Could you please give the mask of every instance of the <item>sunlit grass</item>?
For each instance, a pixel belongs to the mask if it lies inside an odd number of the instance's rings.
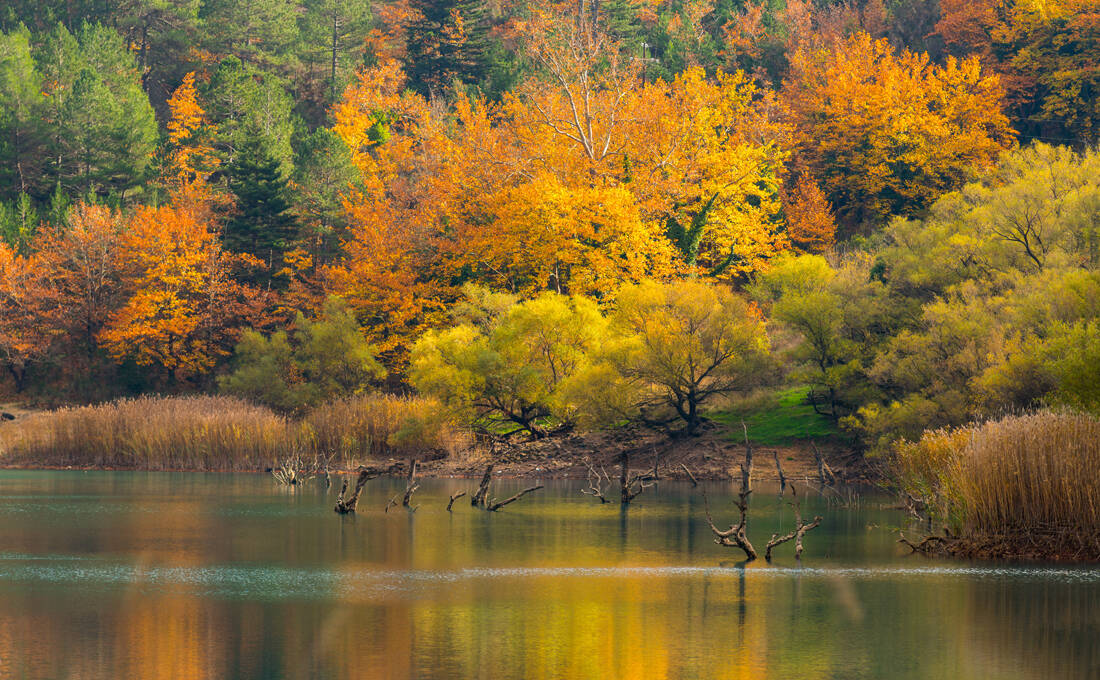
[[[809,387],[800,386],[754,396],[735,402],[728,408],[709,414],[712,419],[730,428],[730,438],[738,440],[742,438],[741,422],[745,423],[751,441],[761,445],[774,446],[786,445],[798,440],[814,439],[832,436],[837,432],[835,423],[826,416],[816,413],[808,401]]]

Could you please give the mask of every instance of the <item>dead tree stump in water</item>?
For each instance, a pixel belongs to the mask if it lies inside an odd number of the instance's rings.
[[[344,478],[334,511],[340,514],[349,514],[355,512],[358,501],[366,482],[386,474],[391,474],[400,469],[400,463],[384,467],[375,467],[369,468],[360,464],[354,491],[349,497],[348,493],[348,480]]]
[[[587,457],[583,461],[588,470],[588,488],[582,490],[583,494],[590,495],[598,499],[603,504],[611,502],[606,497],[606,493],[604,489],[605,483],[610,485],[610,478],[605,469],[597,470]]]
[[[479,488],[471,498],[471,507],[485,507],[486,499],[492,478],[493,465],[491,462],[487,467],[479,485]]]
[[[795,540],[795,560],[800,560],[803,549],[803,537],[805,533],[817,527],[822,520],[822,516],[815,516],[814,521],[808,524],[804,523],[800,511],[800,503],[797,499],[797,491],[792,483],[791,487],[793,499],[790,503],[794,511],[795,523],[795,530],[781,537],[773,534],[766,546],[765,555],[765,560],[771,562],[772,549],[791,540]]]
[[[380,475],[373,473],[366,468],[360,467],[358,476],[356,482],[354,493],[346,498],[348,481],[345,477],[340,491],[334,511],[340,514],[345,514],[354,513],[363,488],[367,481]]]
[[[507,505],[520,500],[524,495],[543,488],[542,484],[527,488],[503,501],[497,501],[489,497],[489,492],[492,481],[493,463],[487,466],[476,493],[471,497],[471,506],[482,508],[490,512],[498,511]],[[448,511],[456,498],[457,499],[466,493],[462,492],[453,496],[448,504]]]
[[[410,506],[412,494],[419,488],[419,484],[415,480],[418,462],[413,458],[410,462],[406,478],[406,485],[401,506],[414,511],[416,510]],[[397,504],[395,495],[388,503],[385,510],[387,512],[390,507]]]
[[[747,519],[747,499],[752,492],[748,486],[748,472],[742,464],[741,469],[741,488],[738,499],[739,521],[728,529],[723,531],[717,528],[710,513],[709,504],[706,494],[703,492],[704,505],[707,522],[715,537],[715,542],[720,545],[739,548],[745,553],[746,562],[757,559],[757,553],[746,535]]]
[[[620,467],[620,499],[621,505],[626,506],[646,489],[655,486],[659,480],[658,469],[660,457],[659,453],[654,449],[654,461],[651,471],[629,475],[629,454],[625,452],[619,455]]]

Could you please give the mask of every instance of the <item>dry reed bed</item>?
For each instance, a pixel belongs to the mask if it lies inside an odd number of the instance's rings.
[[[934,514],[962,536],[995,538],[1007,545],[1030,546],[1039,551],[1066,551],[1100,558],[1100,420],[1089,415],[1044,411],[955,429],[927,432],[919,442],[902,444],[897,451],[896,462],[905,490],[927,501]]]
[[[187,397],[145,397],[92,406],[72,407],[44,413],[0,427],[0,463],[13,465],[164,470],[263,470],[292,455],[306,459],[325,456],[335,465],[352,465],[373,457],[452,451],[462,438],[447,425],[438,402],[385,396],[360,397],[321,407],[299,421],[287,419],[263,407],[230,397],[195,396]]]
[[[333,455],[345,465],[357,460],[390,456],[406,456],[423,455],[428,452],[452,455],[469,443],[467,435],[450,424],[445,407],[436,398],[406,397],[379,394],[359,396],[336,401],[320,406],[304,417],[301,423],[301,434],[307,450]]]

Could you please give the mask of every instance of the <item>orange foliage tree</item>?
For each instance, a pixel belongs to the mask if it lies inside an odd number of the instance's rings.
[[[173,204],[158,208],[140,207],[128,222],[124,245],[124,264],[128,278],[128,296],[125,303],[111,315],[108,325],[98,336],[103,345],[115,359],[131,358],[139,365],[160,369],[163,378],[177,381],[193,378],[208,371],[218,359],[229,354],[241,328],[255,321],[263,305],[263,299],[258,293],[234,281],[231,276],[232,258],[222,250],[215,231],[209,227],[207,206]]]
[[[864,32],[827,47],[798,49],[791,57],[791,73],[784,85],[784,94],[791,104],[798,133],[798,154],[813,173],[849,231],[878,223],[891,214],[910,214],[922,210],[944,192],[958,187],[976,169],[990,166],[1001,151],[1014,145],[1014,134],[1002,110],[1003,90],[996,75],[984,74],[976,57],[960,61],[950,58],[943,67],[931,64],[926,54],[896,53],[885,40],[873,40]]]
[[[565,18],[536,16],[523,31],[538,72],[498,105],[460,94],[450,107],[407,92],[397,63],[387,62],[363,72],[335,110],[335,130],[350,147],[364,186],[346,199],[353,234],[345,247],[345,260],[327,272],[331,287],[355,307],[374,341],[385,353],[398,353],[458,297],[460,284],[472,281],[527,295],[546,290],[611,298],[624,283],[691,272],[731,278],[752,272],[785,246],[778,187],[790,131],[777,120],[775,98],[764,96],[742,74],[720,74],[712,80],[695,68],[669,82],[643,83],[637,63],[620,57],[621,51],[604,36]]]
[[[821,253],[830,249],[835,243],[837,225],[828,199],[807,171],[802,170],[784,187],[783,202],[787,228],[787,235],[794,249],[804,253]]]
[[[88,372],[94,365],[98,347],[97,337],[122,299],[123,278],[120,253],[124,220],[119,213],[106,207],[79,203],[70,211],[66,225],[47,225],[35,236],[27,255],[18,255],[5,245],[0,245],[0,304],[4,312],[0,317],[0,348],[18,388],[22,388],[27,369],[35,362],[49,357],[67,357],[65,363],[68,373]]]

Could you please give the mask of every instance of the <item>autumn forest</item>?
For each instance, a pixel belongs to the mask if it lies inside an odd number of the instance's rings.
[[[364,398],[408,404],[387,445],[453,425],[493,437],[514,433],[530,438],[637,423],[679,436],[695,434],[746,395],[794,393],[846,447],[878,456],[934,430],[1037,409],[1088,414],[1100,406],[1100,4],[1093,0],[582,0],[562,4],[511,0],[162,0],[13,2],[0,17],[0,387],[9,400],[51,407],[149,395],[222,395],[300,419],[339,400]]]
[[[671,680],[688,678],[1095,679],[1100,665],[1100,0],[0,0],[0,678]]]

